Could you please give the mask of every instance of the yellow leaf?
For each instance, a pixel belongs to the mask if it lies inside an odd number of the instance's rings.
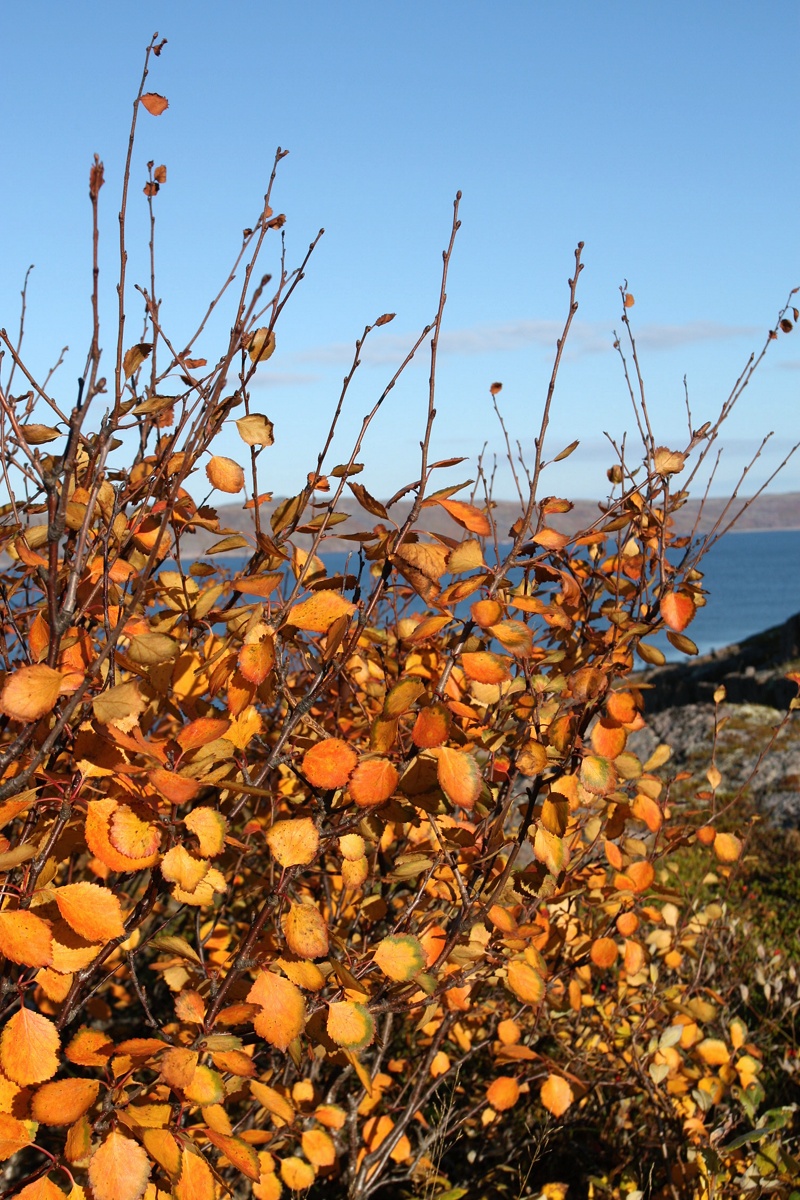
[[[482,791],[482,776],[476,760],[467,752],[447,747],[441,747],[436,751],[437,761],[437,777],[443,792],[453,804],[468,810],[473,809]]]
[[[126,379],[131,377],[142,365],[152,351],[152,344],[143,342],[133,346],[126,351],[123,360],[123,373]]]
[[[664,476],[680,473],[683,469],[685,464],[686,455],[680,452],[672,451],[665,447],[659,447],[655,449],[654,460],[654,466],[657,473]]]
[[[139,717],[148,704],[141,694],[137,681],[129,681],[107,689],[92,700],[92,707],[95,718],[100,724],[111,724],[125,732],[130,731],[138,722]]]
[[[0,911],[0,952],[10,961],[27,966],[44,967],[50,965],[52,957],[52,938],[50,926],[39,917],[27,910]]]
[[[737,861],[741,854],[742,850],[742,841],[734,835],[729,833],[720,832],[716,834],[713,845],[715,854],[720,862],[727,864]]]
[[[324,957],[328,954],[329,943],[327,926],[323,916],[313,903],[291,904],[284,921],[283,928],[287,943],[293,953],[304,959],[315,959]]]
[[[730,1051],[723,1040],[712,1038],[705,1038],[696,1045],[695,1051],[704,1063],[711,1066],[723,1066],[730,1062]]]
[[[313,861],[319,848],[319,833],[312,819],[298,817],[275,822],[266,834],[266,840],[272,853],[283,868],[299,865],[307,865]]]
[[[236,420],[237,429],[242,440],[249,446],[272,446],[274,442],[274,425],[267,417],[261,414],[252,414]]]
[[[296,1156],[290,1156],[281,1160],[280,1171],[284,1183],[293,1191],[303,1191],[311,1187],[315,1179],[315,1172],[313,1166]]]
[[[225,846],[225,838],[227,831],[227,820],[222,814],[206,806],[200,806],[188,814],[184,819],[184,825],[198,838],[200,854],[206,857],[214,857],[221,854]]]
[[[184,1149],[181,1162],[181,1172],[178,1180],[173,1189],[174,1200],[216,1200],[217,1190],[212,1172],[208,1164],[200,1154]]]
[[[256,330],[248,337],[246,346],[252,363],[263,363],[273,354],[276,346],[275,332],[264,327]],[[273,444],[269,442],[264,444]]]
[[[96,1100],[100,1086],[99,1081],[82,1078],[74,1078],[45,1083],[37,1090],[32,1100],[31,1113],[35,1120],[44,1125],[70,1125],[74,1123],[89,1110]]]
[[[20,1120],[5,1112],[0,1112],[0,1161],[5,1161],[32,1142],[36,1133],[36,1122]]]
[[[370,1045],[374,1037],[375,1031],[374,1019],[364,1004],[351,1001],[342,1001],[329,1004],[327,1031],[332,1040],[347,1050],[360,1050]]]
[[[425,953],[419,940],[411,935],[389,935],[380,942],[374,954],[374,961],[390,979],[400,982],[405,982],[411,979],[421,971],[425,965]]]
[[[356,610],[354,605],[337,592],[326,590],[315,593],[307,599],[292,606],[287,617],[287,623],[307,632],[326,633],[336,619],[349,616]]]
[[[509,962],[507,970],[507,981],[510,988],[523,1003],[530,1004],[539,1004],[544,997],[545,993],[545,984],[540,974],[524,961],[515,959]]]

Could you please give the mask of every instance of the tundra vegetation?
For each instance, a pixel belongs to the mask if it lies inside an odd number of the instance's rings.
[[[771,344],[799,318],[790,300],[715,419],[688,429],[683,446],[664,446],[651,426],[630,319],[633,297],[623,286],[619,354],[639,443],[609,439],[609,495],[591,526],[572,536],[555,527],[570,502],[544,492],[548,465],[575,450],[546,444],[558,374],[576,310],[583,246],[576,248],[564,319],[530,462],[508,447],[520,511],[510,530],[494,524],[490,472],[479,462],[476,481],[440,487],[441,473],[462,460],[431,461],[438,346],[459,219],[456,198],[436,311],[374,403],[345,462],[328,458],[364,343],[393,318],[382,314],[359,336],[327,436],[298,493],[276,504],[267,493],[273,422],[253,404],[255,376],[270,369],[280,317],[305,273],[316,239],[297,269],[287,268],[274,172],[234,265],[185,347],[162,325],[152,233],[167,166],[152,164],[134,187],[133,150],[137,129],[168,106],[147,84],[165,43],[152,39],[135,100],[120,212],[116,331],[106,376],[101,371],[98,244],[104,165],[95,157],[88,187],[94,223],[90,343],[85,368],[68,402],[60,373],[39,374],[4,329],[0,437],[3,476],[0,719],[0,965],[0,1145],[11,1192],[28,1200],[207,1200],[230,1195],[269,1200],[293,1192],[349,1197],[561,1196],[703,1198],[788,1193],[797,1170],[790,1083],[797,977],[783,967],[780,1003],[759,1020],[742,996],[743,926],[734,909],[746,839],[710,747],[703,778],[672,772],[666,744],[644,761],[633,751],[645,710],[639,670],[664,659],[652,636],[662,631],[683,655],[696,653],[687,629],[704,598],[701,558],[742,508],[734,495],[710,534],[678,537],[673,518],[711,460],[721,428]],[[358,480],[362,442],[403,372],[423,352],[431,361],[418,476],[393,497],[376,499]],[[127,217],[142,184],[150,221],[151,277],[134,288],[127,277]],[[252,537],[225,531],[208,487],[252,510]],[[197,529],[217,535],[209,556],[188,562],[181,543]],[[211,312],[228,303],[230,332],[224,345],[206,345]],[[246,465],[214,452],[219,433],[235,423]],[[353,549],[345,572],[331,575],[324,553],[333,535]],[[367,532],[348,533],[347,497],[375,521]],[[448,535],[426,529],[431,508],[452,518]],[[275,256],[274,276],[259,273],[262,254]]]

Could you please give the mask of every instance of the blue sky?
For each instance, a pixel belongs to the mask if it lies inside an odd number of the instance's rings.
[[[494,379],[503,381],[502,408],[511,433],[529,452],[545,392],[577,240],[585,242],[579,313],[562,371],[551,426],[551,452],[580,437],[580,450],[552,471],[544,490],[577,497],[603,495],[610,458],[603,431],[617,436],[634,425],[611,335],[619,325],[619,285],[628,278],[656,436],[676,447],[685,437],[683,378],[687,374],[696,426],[714,415],[800,275],[795,209],[799,178],[794,98],[800,47],[800,9],[770,10],[747,2],[643,4],[575,0],[569,5],[512,0],[489,7],[472,2],[297,3],[60,3],[32,0],[5,10],[1,113],[5,184],[0,197],[0,325],[16,329],[24,269],[33,262],[26,335],[27,358],[43,375],[65,343],[72,348],[55,390],[69,404],[89,346],[90,230],[87,178],[93,152],[106,162],[102,272],[106,296],[106,352],[112,352],[116,217],[128,125],[145,46],[155,29],[169,41],[147,84],[171,101],[163,117],[141,116],[132,194],[131,279],[146,281],[145,162],[167,163],[169,180],[157,199],[159,284],[165,322],[182,344],[229,268],[243,229],[255,219],[277,145],[289,149],[275,191],[275,209],[285,213],[289,263],[297,263],[320,226],[327,232],[278,328],[278,351],[260,373],[255,405],[275,422],[277,445],[264,453],[264,485],[283,495],[299,489],[322,441],[356,335],[382,312],[396,311],[395,323],[376,333],[344,415],[334,459],[346,457],[352,435],[415,334],[433,316],[455,191],[463,191],[462,224],[452,265],[442,347],[434,454],[476,456],[485,441],[502,451],[487,389]],[[729,487],[764,433],[775,430],[774,446],[754,472],[760,480],[799,436],[800,332],[779,339],[729,425],[716,492]],[[364,483],[383,496],[415,478],[427,392],[427,370],[411,369],[368,437]],[[229,324],[224,315],[194,349],[214,360]],[[772,490],[800,490],[800,461],[791,463]],[[242,455],[235,430],[221,437],[218,452]],[[500,466],[497,495],[511,496],[511,476]],[[128,305],[131,332],[140,328],[133,294]]]

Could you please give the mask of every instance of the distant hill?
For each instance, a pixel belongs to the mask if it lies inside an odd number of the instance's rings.
[[[735,526],[736,531],[745,532],[800,529],[800,492],[762,495],[748,507]],[[592,525],[600,515],[598,501],[577,500],[570,513],[550,518],[554,526],[566,532],[576,532]],[[349,520],[337,527],[344,534],[372,529],[379,520],[363,510],[351,495],[341,501],[339,510],[349,513]],[[253,534],[253,512],[238,505],[224,505],[217,510],[224,530]],[[459,528],[441,508],[434,507],[423,509],[420,526],[429,531],[459,536]],[[519,502],[500,501],[495,504],[493,513],[501,542],[508,539],[510,527],[520,514]],[[726,503],[725,499],[711,498],[705,502],[697,532],[708,532],[722,514]],[[203,555],[218,537],[199,532],[183,540],[184,552],[191,556]],[[679,532],[688,533],[693,529],[698,516],[699,502],[691,499],[677,515],[676,522]],[[400,501],[391,508],[390,515],[396,524],[402,524],[410,509],[410,501]],[[339,551],[352,548],[352,544],[330,536],[324,543],[327,551]],[[261,507],[262,523],[268,529],[270,516],[279,500]],[[742,507],[744,501],[740,500],[730,510],[725,523]]]

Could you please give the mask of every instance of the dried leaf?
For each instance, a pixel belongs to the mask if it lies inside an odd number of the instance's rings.
[[[264,446],[268,447],[274,445],[274,424],[263,414],[252,414],[236,420],[237,429],[242,440],[249,446]]]
[[[142,365],[149,356],[152,350],[152,343],[146,343],[142,342],[133,346],[126,351],[123,360],[123,373],[126,379],[130,378]]]
[[[248,337],[246,347],[252,363],[262,363],[271,357],[275,350],[276,340],[274,331],[264,327],[256,330]]]
[[[667,592],[660,599],[660,613],[667,626],[674,631],[680,633],[687,627],[694,617],[696,609],[693,599],[687,594],[680,592]]]
[[[231,494],[237,493],[243,489],[245,484],[245,477],[243,468],[232,459],[222,456],[214,455],[206,465],[206,474],[212,486],[220,491]]]
[[[159,94],[155,93],[144,93],[140,99],[142,104],[151,115],[158,116],[162,114],[168,107],[169,103],[167,99]]]

